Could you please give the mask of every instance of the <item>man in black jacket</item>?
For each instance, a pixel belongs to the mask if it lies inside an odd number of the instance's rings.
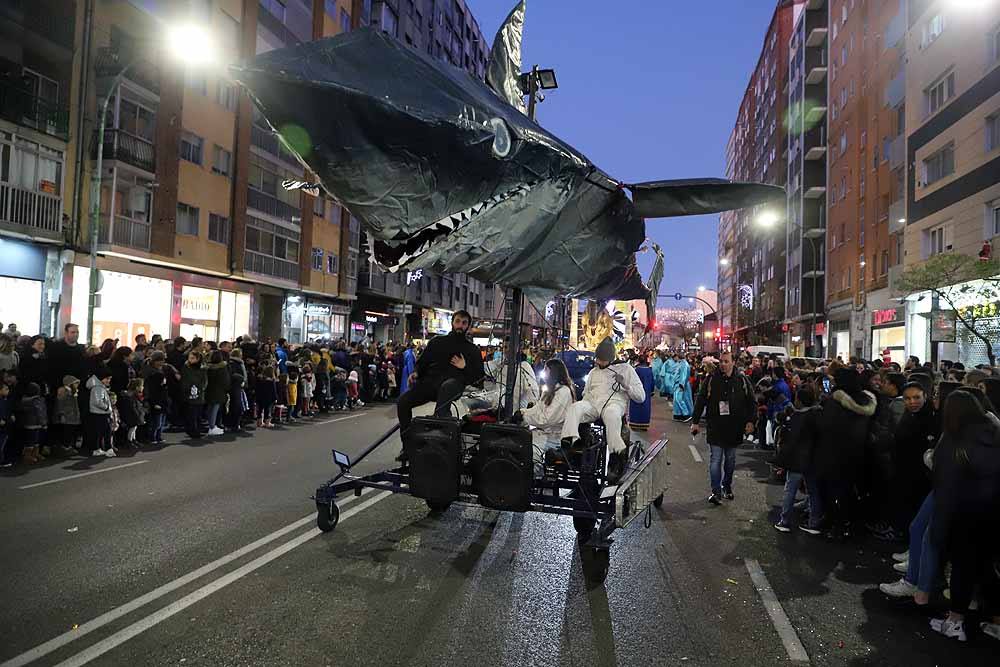
[[[397,412],[401,430],[405,432],[412,420],[412,408],[434,401],[436,402],[435,416],[445,417],[449,416],[451,403],[459,398],[467,385],[481,383],[484,375],[482,359],[478,347],[468,339],[467,334],[471,325],[471,315],[462,309],[453,313],[452,330],[448,335],[436,337],[430,341],[417,362],[415,368],[408,381],[409,388],[397,401]]]
[[[745,435],[753,432],[756,407],[753,389],[748,379],[736,369],[731,352],[724,352],[720,357],[719,367],[707,381],[703,383],[696,399],[691,429],[692,436],[700,432],[699,421],[704,413],[707,417],[707,440],[711,450],[710,467],[710,477],[712,492],[708,499],[712,504],[719,505],[723,496],[730,500],[734,499],[732,482],[735,465],[735,450],[743,441]]]

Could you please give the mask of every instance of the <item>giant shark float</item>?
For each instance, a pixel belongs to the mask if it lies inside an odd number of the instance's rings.
[[[653,308],[662,270],[662,251],[650,244],[657,256],[651,277],[644,282],[636,266],[636,254],[647,242],[644,219],[714,213],[783,199],[782,188],[713,178],[622,184],[527,116],[520,82],[521,40],[525,8],[523,0],[514,9],[496,35],[485,81],[405,45],[385,33],[369,28],[270,52],[233,67],[233,76],[247,91],[269,125],[319,182],[286,183],[286,187],[318,188],[348,209],[364,226],[372,260],[389,272],[420,269],[468,274],[484,282],[519,287],[534,304],[543,304],[556,294],[594,299],[646,299]]]

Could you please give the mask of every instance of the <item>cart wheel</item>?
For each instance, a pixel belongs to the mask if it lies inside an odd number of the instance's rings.
[[[581,544],[580,556],[585,581],[589,587],[596,587],[604,584],[606,580],[608,572],[610,557],[610,550],[606,547],[589,547]]]
[[[426,502],[429,508],[432,513],[442,513],[448,510],[450,506],[451,502],[449,501],[435,501],[427,499]]]
[[[340,515],[340,511],[336,503],[332,501],[328,503],[323,503],[317,502],[317,525],[320,530],[324,532],[330,532],[334,530],[339,521]]]
[[[665,495],[661,494],[655,498],[653,502],[653,505],[657,508],[663,507],[662,506],[664,500],[664,496]]]
[[[580,542],[585,542],[591,536],[596,524],[596,519],[585,517],[573,517],[573,524]]]

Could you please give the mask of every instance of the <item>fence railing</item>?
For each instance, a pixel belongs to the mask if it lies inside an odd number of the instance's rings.
[[[0,183],[0,221],[24,226],[29,228],[57,234],[62,231],[61,218],[61,198],[58,196],[29,190],[14,186],[8,183]]]
[[[301,212],[299,208],[286,203],[274,196],[249,186],[248,191],[248,207],[282,219],[290,221],[301,216]]]
[[[271,276],[295,282],[299,281],[299,265],[267,255],[260,254],[252,251],[245,251],[244,262],[244,271]]]
[[[144,221],[136,220],[122,216],[115,216],[113,226],[110,230],[110,244],[149,251],[151,247],[151,223]],[[104,244],[109,244],[109,228],[110,222],[109,218],[102,218],[99,233],[99,243]]]
[[[10,121],[68,141],[69,108],[44,99],[31,92],[21,88],[10,81],[0,79],[0,116]]]
[[[131,134],[123,130],[111,129],[105,129],[104,136],[104,147],[103,160],[119,160],[151,173],[155,173],[156,152],[154,144],[146,139]],[[96,136],[96,131],[92,145],[92,157],[96,158]]]

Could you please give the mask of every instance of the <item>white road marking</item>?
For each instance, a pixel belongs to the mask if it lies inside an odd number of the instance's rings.
[[[784,610],[773,591],[758,561],[754,559],[745,559],[745,565],[766,609],[791,661],[796,662],[809,662],[809,658],[794,628],[790,622]]]
[[[362,413],[358,414],[345,417],[328,420],[320,422],[315,422],[311,425],[321,425],[343,421],[360,417],[365,415],[368,413]]]
[[[62,662],[56,667],[74,667],[84,665],[165,620],[249,574],[316,537],[322,534],[318,527],[308,531],[183,597],[175,602],[130,625]],[[340,523],[391,495],[391,492],[385,491],[341,513]]]
[[[695,461],[699,463],[703,463],[704,462],[702,457],[698,450],[694,444],[689,444],[689,449]]]
[[[27,664],[44,656],[140,608],[153,601],[206,575],[315,520],[315,511],[306,516],[255,541],[229,554],[207,564],[179,578],[161,586],[129,602],[80,625],[75,629],[62,634],[34,648],[3,663],[0,667],[16,667]],[[366,488],[362,492],[363,496],[373,489]],[[345,504],[355,497],[351,496]]]
[[[39,482],[18,487],[19,490],[24,490],[66,481],[78,478],[90,476],[115,470],[144,464],[149,462],[149,460],[140,460],[118,465],[85,472],[78,473],[50,480]]]

